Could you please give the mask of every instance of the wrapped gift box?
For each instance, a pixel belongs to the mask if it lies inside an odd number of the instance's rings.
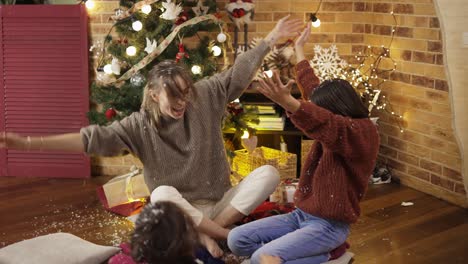
[[[140,200],[145,199],[150,196],[150,192],[144,180],[144,176],[139,170],[135,170],[125,175],[118,176],[114,178],[102,186],[103,192],[107,201],[107,204],[109,208],[116,206],[133,202]]]

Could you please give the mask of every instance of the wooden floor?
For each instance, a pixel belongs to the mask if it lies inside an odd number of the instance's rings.
[[[374,263],[396,264],[435,263],[468,263],[468,211],[414,190],[396,184],[372,185],[362,205],[363,214],[358,223],[354,225],[349,240],[352,252],[356,254],[353,263],[361,264]],[[95,191],[96,187],[107,181],[109,177],[100,177],[84,180],[27,178],[23,179],[8,177],[0,177],[0,248],[15,242],[54,232],[68,232],[95,243],[105,245],[118,245],[122,240],[126,241],[132,229],[132,224],[122,217],[106,212],[99,203]],[[400,204],[404,202],[414,202],[413,206],[405,207]]]

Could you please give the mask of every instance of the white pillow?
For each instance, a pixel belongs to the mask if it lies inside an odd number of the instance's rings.
[[[116,247],[97,245],[70,234],[66,233],[56,233],[25,240],[0,249],[0,264],[27,264],[36,263],[40,264],[44,263],[51,264],[94,264],[92,263],[100,264],[121,250]]]

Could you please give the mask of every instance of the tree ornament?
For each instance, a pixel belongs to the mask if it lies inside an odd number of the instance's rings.
[[[187,11],[183,11],[179,17],[174,24],[179,25],[187,21],[190,17],[188,12]]]
[[[117,112],[112,108],[110,108],[106,110],[105,115],[108,121],[109,119],[109,121],[112,120],[117,114]]]
[[[157,47],[157,43],[156,40],[151,41],[149,38],[146,38],[146,46],[144,50],[146,52],[149,54],[153,52]]]
[[[192,9],[196,16],[206,15],[207,14],[209,10],[209,6],[204,6],[202,2],[204,0],[198,0],[197,6],[196,7],[192,7]]]
[[[120,8],[118,8],[114,10],[114,16],[111,17],[112,20],[117,21],[122,19],[126,17],[126,15],[127,15],[125,11]]]
[[[121,66],[119,60],[117,58],[113,58],[112,60],[111,67],[111,72],[116,75],[120,75],[121,71]]]
[[[142,85],[146,80],[144,76],[140,73],[138,72],[132,76],[130,80],[130,81],[133,86],[138,87]]]
[[[223,43],[226,41],[227,37],[223,32],[220,32],[217,36],[217,38],[218,42]]]
[[[186,57],[184,58],[189,58],[189,56],[185,51],[185,49],[183,43],[180,43],[178,46],[178,54],[177,52],[175,61],[178,62],[183,58]]]
[[[254,13],[254,9],[255,5],[252,2],[252,0],[230,0],[230,4],[227,4],[226,9],[230,18],[234,23],[238,29],[241,29],[241,26],[245,24],[250,24],[252,21]]]
[[[180,4],[176,5],[176,3],[172,3],[172,0],[166,0],[166,2],[163,2],[162,5],[164,9],[164,12],[160,17],[166,20],[176,20],[179,15],[182,11],[182,8]]]

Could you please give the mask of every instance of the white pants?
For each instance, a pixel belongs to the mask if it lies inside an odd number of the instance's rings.
[[[278,185],[280,180],[277,169],[269,165],[264,165],[254,170],[237,185],[228,190],[224,195],[221,200],[217,202],[204,200],[196,201],[190,203],[182,197],[178,190],[170,186],[158,186],[151,194],[150,202],[154,203],[158,201],[170,201],[175,203],[187,213],[193,220],[196,225],[200,224],[203,217],[213,219],[226,208],[229,204],[241,213],[245,215],[249,214],[264,201],[265,201]]]

